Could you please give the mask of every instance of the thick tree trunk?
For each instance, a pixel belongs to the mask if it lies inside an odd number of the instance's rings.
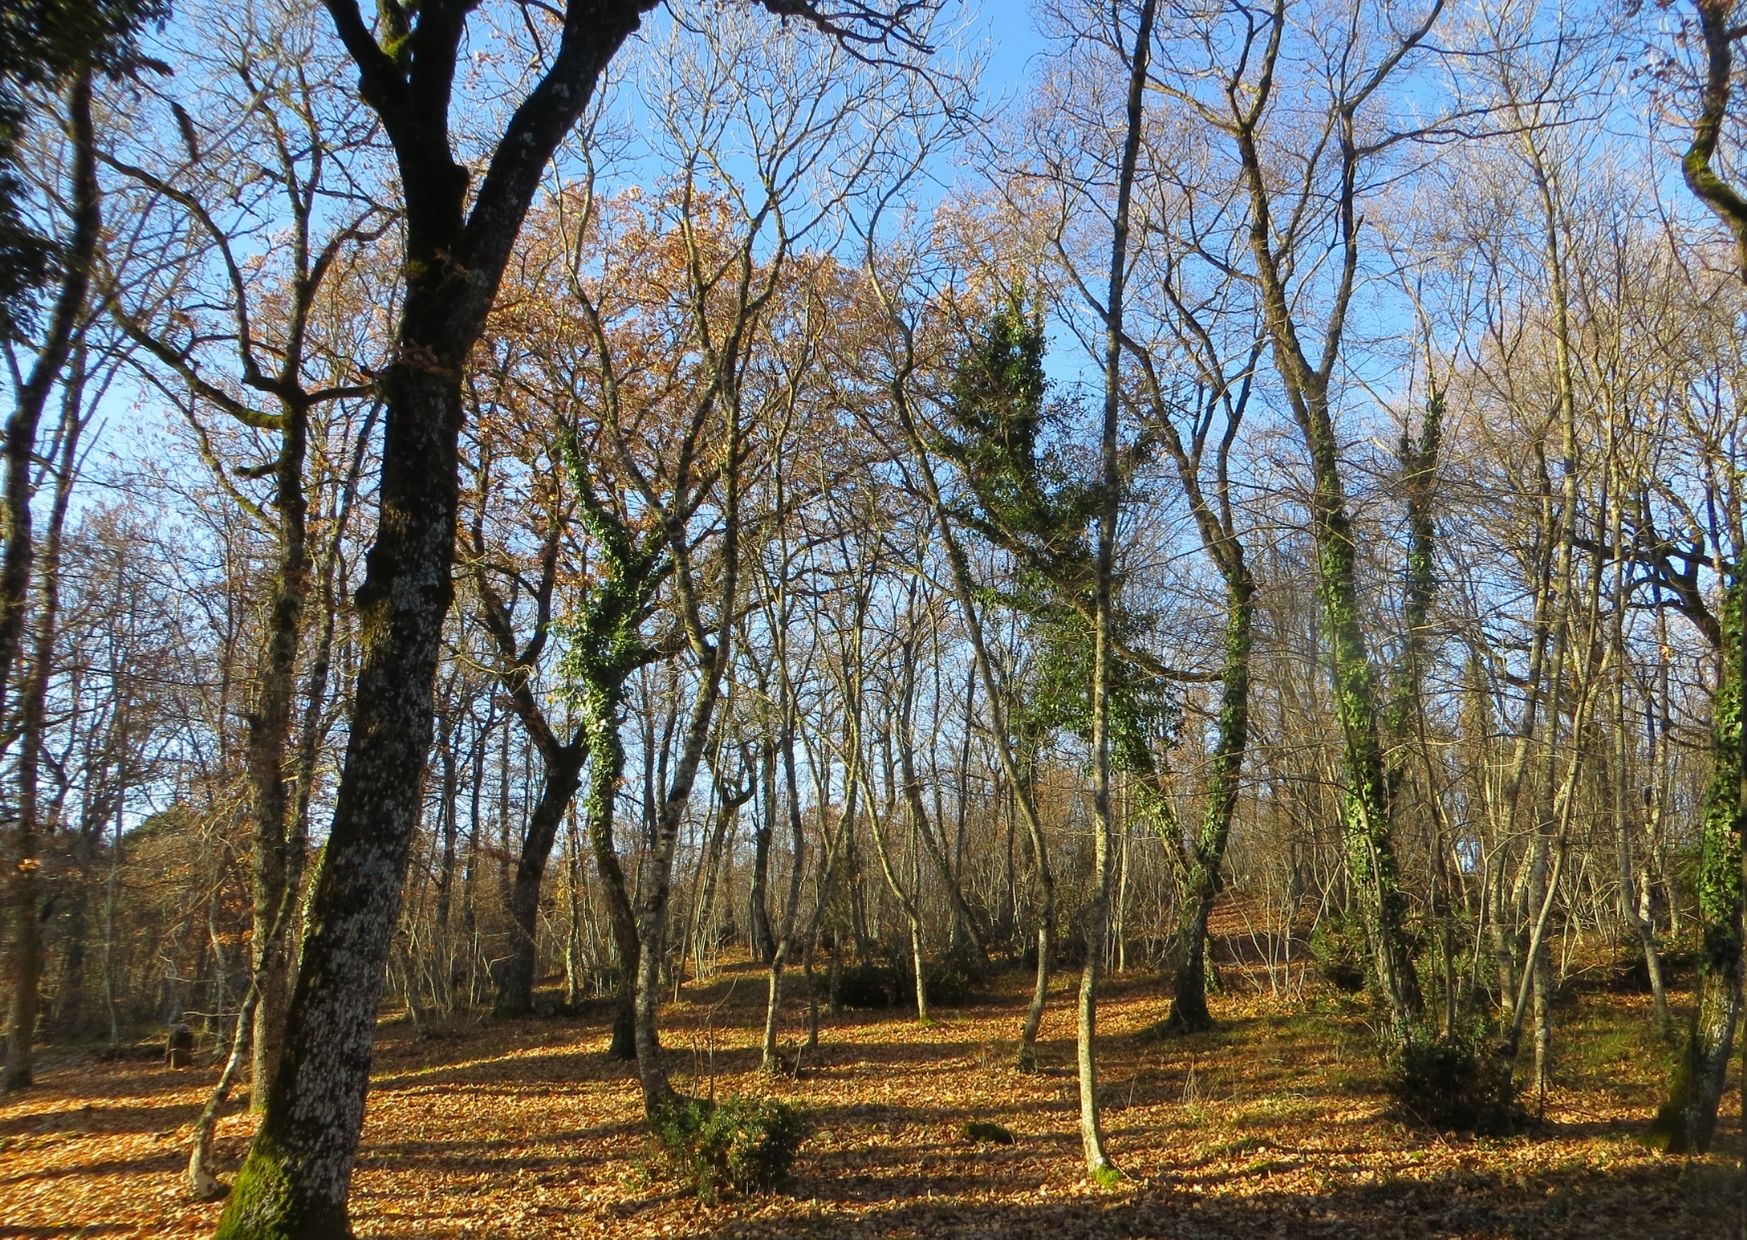
[[[281,1063],[269,1089],[266,1114],[220,1224],[219,1235],[347,1235],[346,1198],[367,1087],[375,1020],[418,807],[417,801],[432,730],[431,700],[441,632],[452,591],[450,571],[456,502],[455,452],[460,420],[459,391],[448,375],[402,364],[392,373],[382,487],[382,524],[358,601],[363,651],[350,736],[330,833],[315,876],[300,967],[289,1011]]]
[[[450,89],[465,30],[465,8],[420,8],[404,60],[382,48],[352,0],[328,0],[338,34],[360,71],[360,92],[381,117],[396,152],[405,206],[404,296],[394,358],[380,382],[386,414],[379,487],[379,525],[357,600],[361,653],[353,716],[329,836],[313,885],[299,972],[287,1017],[284,1047],[260,1127],[219,1224],[219,1236],[349,1236],[346,1202],[368,1087],[375,1018],[419,806],[424,766],[432,737],[432,696],[443,624],[451,599],[464,367],[485,323],[511,250],[550,156],[587,104],[602,68],[640,21],[636,4],[569,6],[560,42],[547,71],[512,115],[469,208],[468,172],[454,162],[447,131]]]

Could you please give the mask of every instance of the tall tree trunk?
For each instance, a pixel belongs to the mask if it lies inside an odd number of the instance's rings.
[[[1398,1033],[1420,1022],[1424,1005],[1405,928],[1407,905],[1394,846],[1388,780],[1379,733],[1375,674],[1360,618],[1356,550],[1339,470],[1336,441],[1324,386],[1311,396],[1308,425],[1314,480],[1312,514],[1317,553],[1318,586],[1332,663],[1334,707],[1343,739],[1346,785],[1341,813],[1349,876],[1363,905],[1374,965]]]
[[[68,110],[73,142],[73,230],[67,250],[64,276],[47,336],[6,427],[4,497],[5,537],[0,556],[0,716],[24,631],[35,553],[31,519],[32,467],[41,416],[49,396],[73,356],[85,312],[91,265],[101,226],[91,102],[92,78],[88,69],[77,76],[69,89]],[[56,478],[55,513],[48,536],[53,549],[45,556],[35,664],[25,678],[24,700],[20,703],[15,825],[8,869],[13,924],[9,1006],[6,1025],[6,1058],[0,1092],[31,1085],[34,1073],[33,1046],[39,1007],[42,966],[37,789],[58,595],[58,543],[73,480],[81,382],[76,375],[64,397],[63,451]]]
[[[1114,830],[1111,796],[1110,682],[1114,656],[1116,552],[1120,490],[1118,423],[1121,403],[1121,367],[1131,199],[1142,134],[1144,99],[1156,0],[1142,0],[1129,61],[1124,142],[1118,179],[1104,317],[1104,362],[1101,443],[1101,505],[1097,532],[1094,654],[1090,692],[1094,819],[1094,884],[1083,915],[1086,949],[1077,1005],[1077,1053],[1081,1142],[1088,1175],[1103,1185],[1120,1176],[1105,1149],[1096,1065],[1097,996],[1110,916]]]
[[[609,678],[591,687],[582,702],[590,756],[589,786],[584,803],[585,832],[604,891],[618,965],[615,993],[615,1014],[609,1049],[611,1057],[626,1061],[636,1058],[635,1021],[636,970],[639,957],[639,933],[627,883],[614,843],[614,818],[618,787],[626,760],[619,732],[623,683]]]
[[[603,66],[640,21],[635,5],[570,5],[551,65],[511,117],[475,196],[450,150],[448,124],[449,95],[468,17],[463,6],[418,9],[404,46],[381,46],[352,0],[329,0],[328,11],[360,74],[360,92],[381,117],[396,154],[406,217],[402,307],[393,359],[379,382],[386,414],[379,485],[379,525],[357,601],[361,652],[351,725],[328,840],[314,877],[299,970],[286,1022],[284,1045],[262,1122],[218,1226],[218,1236],[349,1236],[347,1198],[368,1087],[375,1019],[419,807],[424,765],[432,737],[432,699],[442,628],[452,598],[463,371],[482,330],[520,227],[553,151],[586,106]]]
[[[1742,998],[1743,900],[1742,831],[1747,822],[1742,811],[1743,764],[1742,671],[1738,656],[1743,638],[1743,579],[1738,570],[1725,589],[1720,614],[1722,669],[1713,703],[1712,772],[1703,800],[1698,883],[1702,933],[1696,1011],[1666,1099],[1652,1125],[1648,1139],[1659,1147],[1675,1153],[1703,1153],[1711,1146],[1739,1017]]]
[[[1220,890],[1224,852],[1238,796],[1247,740],[1254,584],[1240,557],[1233,578],[1227,582],[1227,627],[1218,728],[1201,825],[1193,847],[1191,868],[1185,887],[1185,911],[1177,932],[1179,962],[1174,981],[1172,1008],[1165,1022],[1167,1028],[1188,1032],[1209,1029],[1213,1022],[1206,1003],[1205,946],[1209,919]]]
[[[1230,128],[1249,205],[1248,244],[1254,259],[1262,313],[1278,375],[1310,459],[1312,489],[1309,502],[1319,604],[1331,665],[1334,713],[1341,732],[1345,787],[1340,813],[1349,883],[1362,904],[1374,966],[1398,1036],[1422,1021],[1424,1004],[1405,928],[1407,905],[1395,849],[1388,781],[1380,735],[1377,680],[1362,620],[1355,545],[1329,397],[1358,272],[1360,223],[1357,203],[1362,155],[1357,116],[1364,101],[1426,36],[1443,6],[1432,5],[1420,25],[1405,32],[1365,85],[1330,109],[1331,149],[1338,153],[1339,191],[1333,203],[1337,236],[1330,248],[1333,285],[1318,362],[1312,364],[1301,335],[1291,271],[1304,256],[1289,249],[1297,228],[1285,228],[1287,250],[1281,251],[1271,211],[1277,183],[1262,154],[1261,139],[1266,112],[1280,86],[1275,77],[1284,38],[1285,5],[1275,5],[1252,92],[1233,92],[1235,115]]]
[[[251,1105],[256,1111],[265,1108],[267,1091],[282,1045],[290,966],[283,930],[286,920],[277,916],[292,866],[289,849],[303,847],[294,830],[287,759],[292,739],[297,685],[296,666],[309,567],[306,537],[307,502],[304,484],[308,410],[299,401],[285,402],[275,469],[275,501],[279,516],[277,563],[269,592],[266,645],[255,699],[249,712],[246,765],[253,850],[251,954],[254,972],[260,975],[250,1061]]]

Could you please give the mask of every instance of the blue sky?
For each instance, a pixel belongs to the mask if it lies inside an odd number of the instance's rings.
[[[976,13],[973,29],[974,36],[986,42],[990,55],[984,81],[984,97],[991,100],[1016,94],[1028,84],[1030,61],[1044,50],[1028,0],[971,0],[970,6]]]

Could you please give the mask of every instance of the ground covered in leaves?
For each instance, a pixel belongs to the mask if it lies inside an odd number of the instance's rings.
[[[1705,1238],[1737,1234],[1740,1197],[1739,1094],[1729,1094],[1716,1153],[1696,1160],[1660,1158],[1637,1144],[1667,1058],[1645,998],[1579,987],[1559,1013],[1564,1051],[1538,1127],[1507,1140],[1445,1137],[1416,1130],[1390,1115],[1363,1005],[1318,988],[1286,1000],[1240,977],[1213,1001],[1217,1031],[1161,1041],[1148,1032],[1165,1010],[1156,978],[1115,978],[1100,1018],[1108,1145],[1127,1178],[1112,1190],[1088,1185],[1081,1173],[1073,1051],[1073,975],[1056,978],[1038,1074],[1022,1075],[1010,1066],[1028,979],[1017,973],[997,978],[983,1002],[947,1010],[926,1030],[900,1010],[827,1017],[819,1050],[802,1055],[799,1078],[766,1079],[756,1068],[763,974],[742,962],[685,989],[664,1015],[678,1086],[700,1093],[773,1093],[803,1109],[810,1132],[782,1191],[703,1204],[665,1178],[644,1137],[634,1071],[606,1059],[607,1014],[461,1023],[419,1038],[404,1024],[383,1026],[351,1211],[360,1237],[540,1236],[901,1237],[1516,1237]],[[44,1049],[40,1087],[0,1103],[0,1236],[171,1236],[209,1233],[219,1209],[184,1197],[188,1134],[217,1066],[183,1070]],[[218,1155],[227,1175],[242,1157],[254,1120],[234,1112],[221,1121]],[[980,1120],[1010,1129],[1013,1145],[973,1142],[965,1127]],[[805,1006],[794,1003],[784,1030],[791,1050],[804,1032]]]

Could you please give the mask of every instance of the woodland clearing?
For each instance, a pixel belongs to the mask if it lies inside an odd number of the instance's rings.
[[[768,1078],[757,1069],[764,972],[743,958],[684,988],[663,1017],[676,1086],[697,1093],[772,1093],[802,1108],[810,1130],[783,1189],[703,1204],[667,1179],[644,1134],[635,1068],[607,1058],[609,1008],[518,1020],[463,1020],[418,1036],[404,1020],[381,1025],[351,1216],[359,1237],[534,1236],[1093,1237],[1720,1237],[1733,1234],[1740,1203],[1740,1095],[1730,1091],[1714,1151],[1702,1158],[1670,1159],[1644,1149],[1639,1135],[1658,1101],[1666,1058],[1648,999],[1576,974],[1558,1014],[1567,1047],[1541,1120],[1524,1135],[1495,1139],[1429,1134],[1390,1115],[1364,1001],[1337,994],[1313,977],[1291,998],[1270,994],[1264,971],[1227,959],[1212,1033],[1161,1039],[1148,1031],[1166,1008],[1156,979],[1140,969],[1111,979],[1101,1010],[1101,1066],[1108,1135],[1126,1179],[1110,1191],[1085,1181],[1078,1151],[1071,1001],[1078,972],[1057,974],[1035,1076],[1009,1066],[1028,977],[1003,972],[979,1002],[948,1010],[926,1029],[903,1009],[823,1015],[820,1047],[801,1056],[799,1077]],[[214,1227],[221,1205],[190,1202],[184,1191],[188,1133],[218,1066],[175,1071],[159,1063],[45,1051],[41,1086],[0,1104],[0,1236],[204,1236]],[[256,1119],[235,1108],[220,1121],[217,1154],[227,1173],[239,1164]],[[1013,1145],[978,1144],[964,1134],[973,1120],[1002,1124],[1018,1138]],[[791,999],[784,1025],[790,1055],[805,1031],[805,1005]]]

